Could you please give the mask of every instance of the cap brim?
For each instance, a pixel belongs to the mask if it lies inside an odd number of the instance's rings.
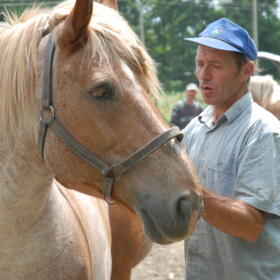
[[[184,40],[196,43],[202,45],[212,48],[228,51],[241,52],[241,51],[236,48],[225,42],[224,41],[209,37],[197,37],[195,38],[184,38]]]
[[[190,88],[186,88],[187,91],[197,91],[198,89],[199,88],[191,87]]]

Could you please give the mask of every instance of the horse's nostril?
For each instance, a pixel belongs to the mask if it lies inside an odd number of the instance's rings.
[[[176,206],[176,215],[179,220],[183,222],[188,222],[192,214],[193,208],[193,200],[191,196],[185,195],[178,199]]]

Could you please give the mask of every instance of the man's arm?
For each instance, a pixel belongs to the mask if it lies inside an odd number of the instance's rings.
[[[247,241],[252,242],[256,241],[263,230],[265,225],[266,217],[266,213],[263,212],[249,205],[241,200],[235,199],[217,194],[203,187],[203,197],[204,207],[203,218],[209,223],[224,233],[232,235],[243,239]]]

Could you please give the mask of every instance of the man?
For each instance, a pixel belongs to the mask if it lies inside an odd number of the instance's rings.
[[[249,79],[254,72],[257,53],[255,45],[246,30],[231,21],[223,18],[218,20],[207,26],[197,38],[185,38],[198,44],[196,59],[196,73],[204,100],[209,106],[184,129],[184,136],[183,143],[193,162],[203,188],[204,210],[200,221],[193,235],[185,245],[187,267],[186,272],[186,280],[280,280],[280,127],[279,122],[274,116],[252,101],[251,95],[247,90]]]
[[[195,100],[198,89],[197,85],[193,83],[191,83],[187,85],[185,90],[186,98],[185,100],[182,100],[175,104],[175,105],[172,111],[172,117],[170,123],[171,125],[175,125],[182,129],[196,116],[200,114],[203,110],[202,106],[196,101]]]

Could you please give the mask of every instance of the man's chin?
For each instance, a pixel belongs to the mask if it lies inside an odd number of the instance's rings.
[[[216,103],[214,99],[212,97],[206,96],[203,95],[203,100],[205,104],[210,105],[215,105]]]

